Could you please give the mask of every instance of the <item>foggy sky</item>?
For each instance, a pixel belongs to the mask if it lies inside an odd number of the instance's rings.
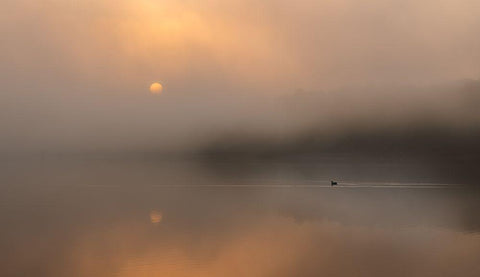
[[[315,1],[311,0],[289,1],[159,1],[149,0],[59,1],[3,0],[0,15],[0,30],[2,37],[0,48],[0,150],[61,149],[173,149],[207,141],[219,133],[240,132],[262,136],[287,137],[315,124],[329,127],[360,118],[373,125],[417,120],[412,114],[431,117],[454,126],[477,126],[478,119],[462,106],[465,100],[458,95],[458,80],[478,79],[480,75],[480,2],[475,0],[409,1]],[[148,94],[148,86],[157,80],[165,86],[164,94],[159,97]],[[372,114],[383,114],[381,122]]]

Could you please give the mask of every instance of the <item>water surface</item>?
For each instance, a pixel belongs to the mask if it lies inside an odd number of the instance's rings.
[[[7,276],[330,276],[480,276],[480,220],[478,213],[480,206],[480,192],[476,187],[442,181],[442,176],[429,172],[428,167],[412,164],[365,163],[360,165],[342,162],[290,163],[254,163],[162,161],[147,159],[83,159],[58,158],[50,159],[11,160],[2,162],[0,194],[0,276]],[[338,187],[330,187],[331,177],[339,181]]]

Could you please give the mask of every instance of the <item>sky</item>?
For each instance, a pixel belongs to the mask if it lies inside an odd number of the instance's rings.
[[[340,115],[333,113],[328,118],[336,122],[345,117],[357,117],[358,111],[366,109],[365,102],[374,103],[374,109],[382,106],[384,98],[400,99],[408,107],[414,107],[419,98],[434,99],[457,80],[477,80],[480,76],[480,2],[476,0],[368,1],[342,0],[256,1],[222,0],[191,1],[117,0],[49,0],[41,1],[19,0],[1,0],[0,31],[2,38],[0,45],[0,151],[61,148],[76,149],[121,149],[154,148],[171,149],[211,139],[213,131],[242,129],[246,133],[290,134],[314,122],[328,120],[303,101],[295,111],[285,111],[292,99],[301,94],[323,95],[319,105],[347,106],[350,112]],[[153,82],[160,82],[164,88],[163,95],[150,95],[148,89]],[[441,114],[453,112],[448,106],[452,98],[439,96]],[[459,123],[463,117],[455,117]]]

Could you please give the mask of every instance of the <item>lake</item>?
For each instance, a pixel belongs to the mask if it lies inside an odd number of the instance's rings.
[[[378,163],[329,158],[324,160],[287,162],[254,162],[166,160],[135,158],[36,157],[4,160],[0,165],[0,276],[112,276],[127,277],[136,276],[358,276],[480,276],[480,189],[474,185],[455,184],[441,172],[430,170],[428,165],[409,163]],[[330,180],[338,181],[338,186],[330,186]]]

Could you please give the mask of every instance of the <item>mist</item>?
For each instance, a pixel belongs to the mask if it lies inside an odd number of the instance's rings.
[[[0,0],[0,271],[0,276],[70,276],[74,277],[145,276],[480,276],[480,169],[480,0],[4,0]]]
[[[477,133],[480,118],[476,109],[479,102],[480,49],[480,18],[478,1],[370,1],[360,4],[353,1],[300,1],[294,5],[288,1],[169,1],[50,1],[39,3],[28,1],[4,1],[1,14],[3,41],[0,47],[0,131],[0,151],[5,152],[68,152],[123,151],[196,152],[222,141],[229,143],[259,141],[266,144],[299,144],[309,135],[335,140],[345,134],[390,132],[399,137],[404,130],[444,129],[449,134]],[[159,97],[149,94],[147,87],[157,80],[166,88]]]

